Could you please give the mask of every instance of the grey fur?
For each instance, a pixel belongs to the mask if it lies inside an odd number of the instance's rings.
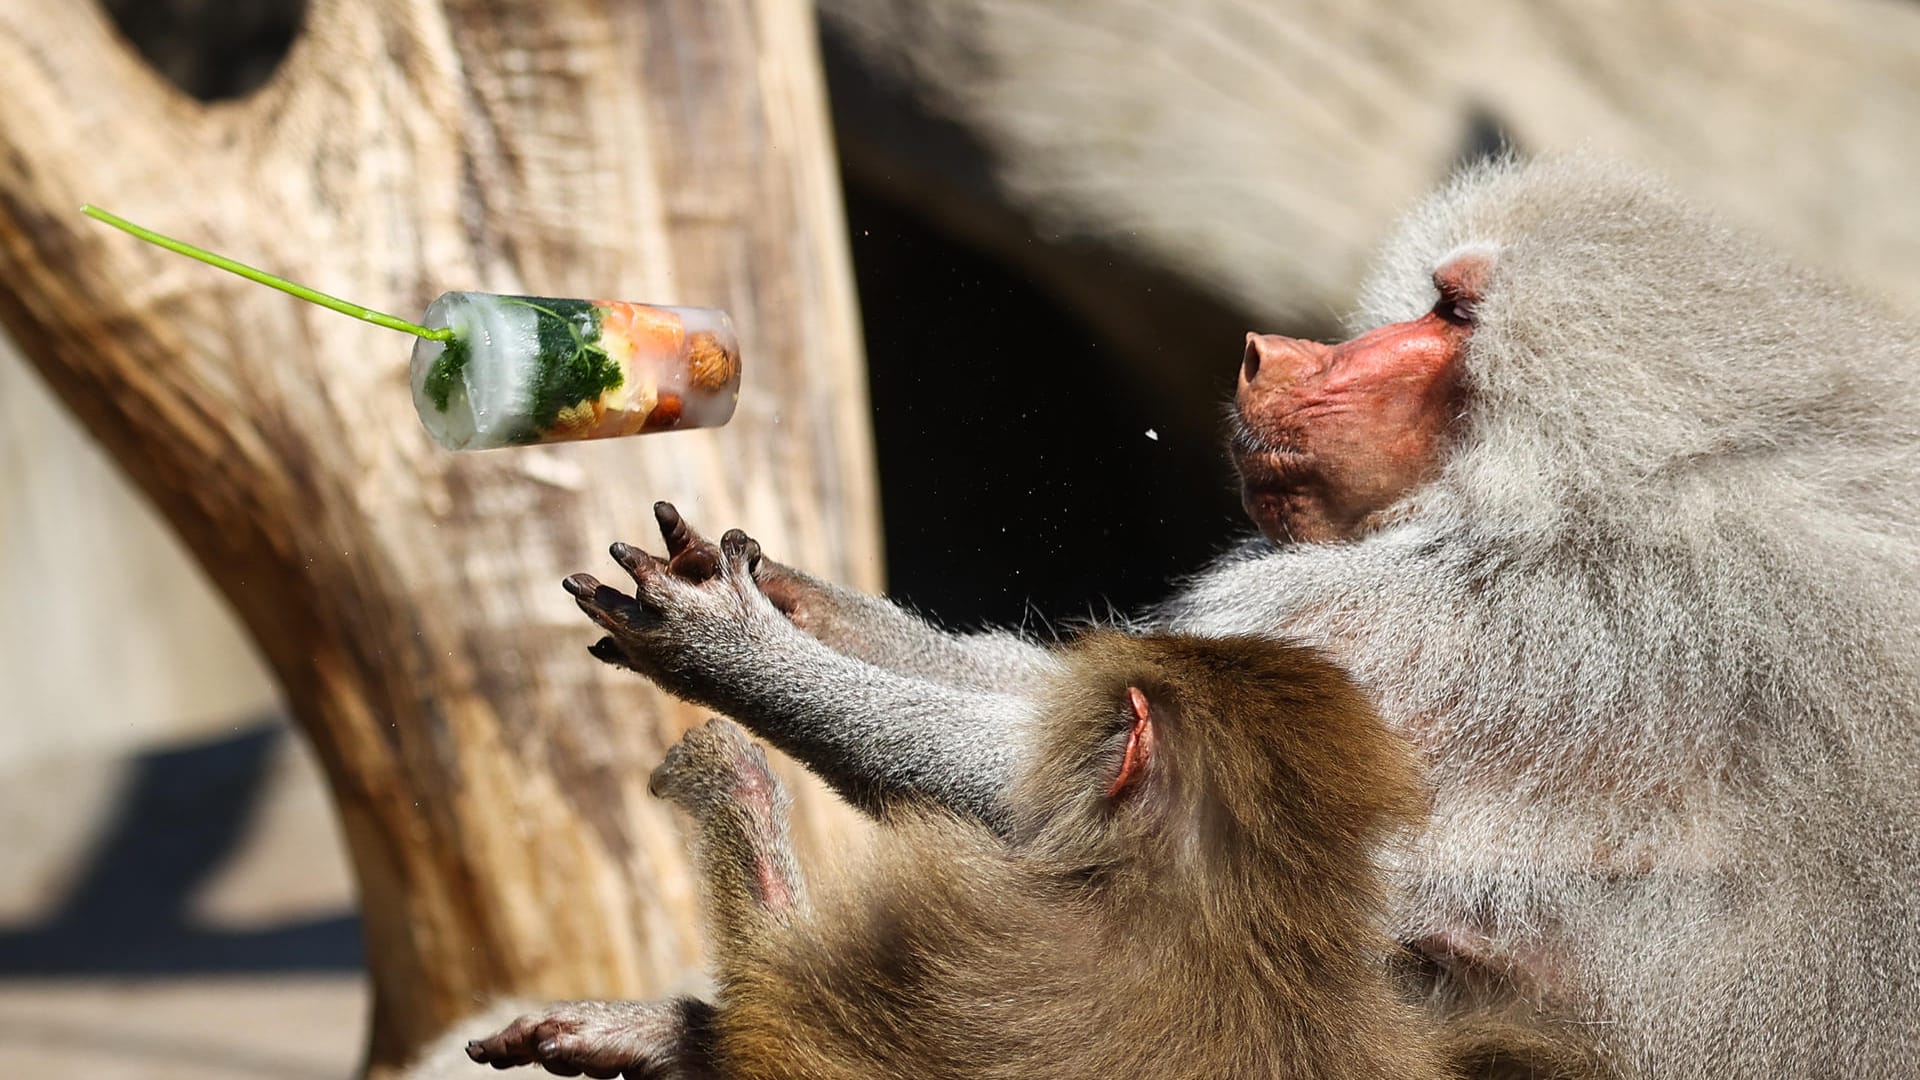
[[[1499,246],[1494,278],[1465,360],[1473,399],[1443,475],[1412,495],[1391,526],[1357,543],[1245,551],[1202,576],[1164,612],[1173,627],[1212,634],[1272,627],[1330,647],[1431,754],[1435,819],[1410,873],[1407,933],[1478,922],[1500,951],[1565,950],[1576,992],[1623,1073],[1652,1076],[1912,1075],[1920,1045],[1920,483],[1920,353],[1910,330],[1721,227],[1654,181],[1607,164],[1576,159],[1489,167],[1465,176],[1407,220],[1369,286],[1357,326],[1413,318],[1434,303],[1428,275],[1445,254],[1469,242]]]
[[[905,640],[900,628],[927,624],[889,607],[867,641],[896,643],[907,673],[880,667],[829,646],[833,628],[817,624],[820,638],[801,630],[771,602],[754,578],[762,563],[758,544],[736,531],[724,536],[708,576],[694,581],[668,571],[668,564],[623,545],[615,545],[616,558],[635,576],[636,593],[630,598],[584,574],[567,581],[583,609],[612,634],[595,649],[602,658],[640,671],[670,691],[735,716],[768,741],[804,762],[850,801],[872,812],[900,798],[929,798],[976,817],[992,819],[998,798],[1030,751],[1036,703],[1031,693],[1059,663],[1044,655],[1024,660],[1012,684],[997,690],[975,689],[910,673],[931,654],[973,652],[966,642],[937,642],[930,626]],[[825,610],[871,616],[877,605],[843,590],[832,597]],[[990,644],[979,652],[987,656],[1004,646]]]
[[[1051,653],[1018,636],[1003,633],[955,634],[942,631],[921,616],[883,598],[834,587],[803,572],[782,566],[775,570],[814,599],[807,627],[809,634],[845,656],[871,663],[894,673],[957,688],[998,691],[1031,686],[1058,673],[1060,667]]]

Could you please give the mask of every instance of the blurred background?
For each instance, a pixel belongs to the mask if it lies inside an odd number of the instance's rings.
[[[1218,425],[1248,328],[1312,336],[1337,333],[1370,253],[1397,212],[1460,164],[1490,154],[1593,146],[1652,164],[1736,220],[1904,310],[1920,307],[1920,8],[1904,2],[1646,4],[1620,0],[1445,4],[1284,0],[1155,5],[1120,0],[820,0],[819,23],[866,342],[891,591],[952,625],[1052,625],[1142,609],[1243,532]],[[340,1078],[359,1061],[366,992],[350,882],[326,794],[253,649],[191,559],[4,340],[0,342],[0,902],[0,1058],[22,1075]],[[203,102],[239,98],[268,80],[302,28],[301,0],[104,0],[126,42],[176,85]],[[39,1],[0,0],[0,31]]]

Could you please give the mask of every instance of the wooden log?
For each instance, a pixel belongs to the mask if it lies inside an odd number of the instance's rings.
[[[440,1027],[491,995],[571,996],[652,994],[684,974],[698,952],[678,828],[643,787],[664,742],[698,716],[585,654],[595,634],[558,585],[571,570],[611,571],[603,549],[615,537],[654,546],[649,504],[668,497],[698,522],[748,527],[773,551],[866,589],[880,583],[876,506],[857,325],[809,8],[783,0],[316,0],[294,50],[264,90],[237,102],[205,107],[178,94],[125,49],[93,5],[0,1],[0,60],[10,101],[0,118],[0,317],[41,374],[178,530],[256,638],[327,770],[358,880],[375,1001],[368,1069],[386,1075]],[[410,315],[443,289],[475,288],[727,307],[740,328],[748,378],[738,414],[727,429],[463,455],[436,450],[413,415],[404,372],[410,339],[323,311],[133,242],[74,213],[87,200],[327,290]],[[798,806],[803,836],[838,831],[850,820],[814,788]],[[117,657],[101,654],[94,667],[110,679]]]

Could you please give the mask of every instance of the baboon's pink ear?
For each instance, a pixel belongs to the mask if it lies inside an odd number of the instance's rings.
[[[1138,687],[1128,687],[1127,694],[1133,718],[1119,772],[1105,793],[1109,799],[1120,797],[1143,778],[1152,754],[1153,736],[1150,705],[1144,693]]]

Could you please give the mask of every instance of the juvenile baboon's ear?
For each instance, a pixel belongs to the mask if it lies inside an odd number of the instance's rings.
[[[1123,757],[1117,774],[1105,793],[1110,800],[1120,798],[1136,786],[1145,777],[1153,751],[1153,735],[1151,706],[1144,692],[1137,687],[1129,686],[1127,690],[1127,703],[1132,715]]]

